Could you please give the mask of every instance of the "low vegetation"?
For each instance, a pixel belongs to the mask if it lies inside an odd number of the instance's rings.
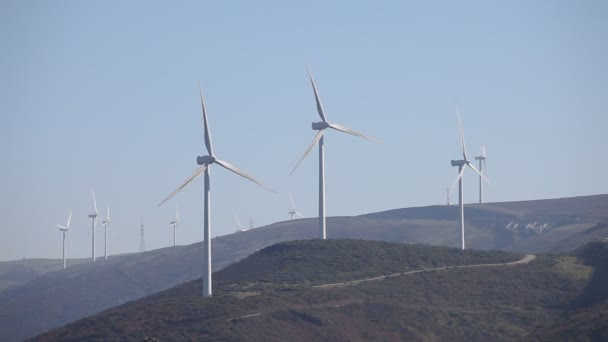
[[[35,340],[79,341],[84,340],[136,340],[150,335],[162,341],[217,340],[233,341],[394,340],[556,340],[562,330],[556,331],[564,318],[577,316],[584,304],[595,311],[585,310],[582,318],[591,319],[592,325],[601,327],[606,321],[606,310],[598,311],[594,303],[579,303],[598,272],[596,263],[604,254],[596,249],[583,251],[569,257],[540,255],[532,263],[523,265],[470,268],[450,268],[445,270],[402,276],[337,288],[313,288],[314,284],[343,281],[412,269],[469,264],[501,263],[520,259],[521,255],[498,252],[462,251],[448,248],[353,240],[312,240],[283,243],[266,248],[244,260],[216,274],[217,283],[213,298],[202,298],[200,279],[81,320],[55,331],[38,336]],[[586,328],[575,336],[593,340],[605,332]]]

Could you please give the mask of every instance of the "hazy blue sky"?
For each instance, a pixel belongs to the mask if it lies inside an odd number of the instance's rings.
[[[91,187],[96,191],[100,210],[109,200],[112,212],[111,254],[138,250],[140,219],[145,220],[147,249],[169,246],[176,199],[180,204],[182,220],[177,243],[188,244],[202,240],[202,178],[159,209],[157,204],[196,169],[196,156],[203,153],[202,122],[196,81],[200,79],[205,93],[216,156],[232,163],[276,189],[276,195],[216,166],[212,172],[212,235],[224,235],[235,231],[234,213],[246,224],[251,217],[257,227],[289,218],[287,191],[292,192],[299,210],[309,218],[317,215],[317,162],[316,149],[292,176],[287,176],[314,136],[309,124],[319,120],[305,67],[309,63],[329,120],[378,138],[378,144],[334,131],[326,132],[327,215],[355,215],[401,207],[445,204],[446,186],[454,181],[458,170],[449,163],[460,156],[455,105],[460,107],[470,156],[477,154],[482,144],[487,145],[489,186],[486,193],[487,201],[507,201],[608,193],[606,146],[608,101],[608,1],[315,1],[297,2],[275,1],[5,1],[0,1],[0,155],[1,260],[61,256],[61,235],[54,224],[65,223],[70,207],[73,211],[71,256],[90,256]],[[465,184],[465,202],[477,201],[477,178],[467,174]]]

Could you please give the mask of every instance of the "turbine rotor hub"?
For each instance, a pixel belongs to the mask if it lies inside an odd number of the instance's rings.
[[[312,123],[312,129],[320,131],[325,129],[329,127],[329,123],[321,121],[322,122],[316,122]]]
[[[208,156],[198,156],[197,159],[197,164],[199,165],[203,165],[207,166],[215,162],[216,158],[212,156],[206,155]]]

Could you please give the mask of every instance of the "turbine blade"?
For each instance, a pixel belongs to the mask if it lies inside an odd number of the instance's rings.
[[[200,96],[201,99],[202,111],[204,122],[204,140],[207,151],[210,156],[213,156],[213,150],[208,121],[206,111],[204,99],[202,89],[199,81],[198,83]]]
[[[488,183],[490,183],[488,179],[472,164],[472,163],[468,162],[465,164],[469,167],[483,179]]]
[[[378,141],[361,133],[340,125],[332,123],[331,124],[330,122],[329,127],[342,132],[356,136],[366,139],[371,141],[378,142]]]
[[[110,211],[109,202],[107,205],[107,212],[106,221],[109,222],[110,222]]]
[[[461,171],[459,173],[454,183],[451,188],[452,189],[454,189],[458,183],[461,178],[463,177],[465,169],[467,168],[465,167],[463,167]]]
[[[325,116],[316,87],[311,73],[309,68],[307,64],[307,68],[310,79],[314,93],[317,107],[317,111],[323,122],[327,122],[326,116]]]
[[[292,209],[296,210],[295,209],[295,205],[292,197],[290,193],[288,191],[288,194],[290,202]]]
[[[239,169],[233,165],[225,161],[224,161],[217,159],[214,162],[225,168],[249,180],[255,183],[272,192],[274,192],[275,191],[271,189],[258,180],[253,177],[248,175],[243,171]]]
[[[69,216],[67,221],[66,228],[67,229],[69,229],[70,224],[72,215],[72,211],[70,210]]]
[[[235,217],[237,224],[238,228],[241,230],[243,230],[242,227],[241,223],[237,215],[233,216]]]
[[[486,149],[485,145],[482,145],[482,155],[485,159],[486,155]]]
[[[313,147],[316,145],[323,135],[323,131],[319,131],[314,138],[312,142],[309,146],[305,152],[305,153],[300,159],[292,170],[289,174],[289,175],[293,174],[293,173],[304,159],[308,156]]]
[[[458,108],[457,110],[457,114],[459,127],[459,131],[461,144],[462,152],[464,160],[468,160],[467,158],[466,147],[463,129],[461,118],[459,112]]]
[[[294,211],[295,215],[297,215],[303,218],[304,216],[300,213],[296,211]]]
[[[482,160],[483,166],[483,172],[487,178],[487,167],[486,160],[484,159]]]
[[[67,231],[66,232],[68,243],[68,245],[70,249],[72,248],[72,244],[70,235],[69,230]],[[67,256],[66,257],[67,259]]]
[[[207,167],[208,166],[204,165],[200,167],[179,186],[178,186],[176,190],[174,191],[169,195],[158,205],[159,207],[167,201],[186,186],[189,183],[204,171]]]
[[[57,224],[56,225],[57,227],[63,229],[67,229],[67,228],[61,225]]]
[[[98,214],[98,210],[97,208],[95,195],[92,189],[91,190],[91,191],[93,199],[94,208],[95,214],[99,215]]]

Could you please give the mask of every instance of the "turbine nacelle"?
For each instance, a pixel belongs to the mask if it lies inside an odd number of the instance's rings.
[[[468,161],[462,160],[451,160],[451,165],[454,166],[463,166],[468,163],[466,162]]]
[[[330,125],[330,124],[326,122],[320,121],[322,122],[313,122],[312,125],[312,129],[315,130],[320,131],[325,129],[331,126]]]
[[[213,164],[216,160],[217,159],[213,156],[207,155],[205,156],[198,156],[197,159],[197,164],[207,166]]]

